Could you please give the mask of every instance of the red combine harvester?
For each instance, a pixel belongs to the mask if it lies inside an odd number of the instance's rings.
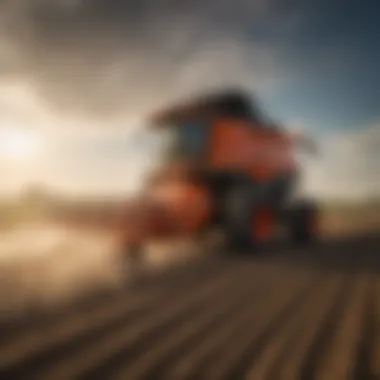
[[[123,245],[125,250],[132,252],[139,250],[149,241],[183,236],[196,238],[211,230],[217,229],[222,231],[230,252],[256,252],[258,247],[273,237],[280,227],[285,228],[294,243],[301,244],[312,242],[317,235],[318,221],[317,210],[314,202],[305,200],[294,200],[292,196],[300,171],[295,155],[296,149],[302,147],[314,152],[314,146],[308,139],[290,134],[267,120],[244,91],[228,90],[191,99],[186,102],[161,111],[149,118],[149,124],[157,134],[169,131],[170,139],[165,154],[163,166],[148,179],[143,195],[127,210],[123,223]]]

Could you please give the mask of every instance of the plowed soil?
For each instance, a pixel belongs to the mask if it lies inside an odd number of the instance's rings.
[[[58,311],[5,322],[0,327],[0,379],[8,380],[15,379],[55,380],[64,379],[206,379],[256,379],[307,380],[380,379],[380,236],[364,236],[326,242],[313,249],[273,249],[254,256],[236,257],[209,257],[153,274],[141,275],[122,289],[87,299]]]

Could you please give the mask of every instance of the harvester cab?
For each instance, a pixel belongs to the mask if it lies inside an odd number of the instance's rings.
[[[216,94],[196,98],[178,105],[163,110],[153,115],[150,121],[151,127],[156,129],[163,130],[171,136],[171,143],[168,147],[166,156],[169,161],[192,160],[205,164],[213,145],[215,125],[221,120],[232,119],[236,121],[245,121],[257,127],[265,125],[259,117],[259,112],[253,108],[244,94],[237,92],[225,92],[221,94]]]
[[[214,171],[219,170],[244,171],[255,166],[262,169],[277,164],[282,160],[286,161],[290,165],[294,165],[293,157],[296,150],[313,151],[314,147],[311,140],[303,134],[287,132],[267,117],[257,103],[252,102],[249,96],[242,91],[232,90],[196,98],[175,106],[160,111],[152,116],[149,121],[150,127],[159,133],[166,134],[168,143],[164,152],[165,164],[177,165],[183,163],[205,170]],[[259,177],[259,170],[251,175]]]

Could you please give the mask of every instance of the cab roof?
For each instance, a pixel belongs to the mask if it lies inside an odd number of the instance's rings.
[[[217,117],[251,118],[255,116],[256,110],[252,103],[252,97],[243,90],[237,90],[226,90],[202,95],[193,97],[184,102],[170,106],[160,110],[152,115],[151,120],[155,126],[185,122],[192,120],[207,119]]]

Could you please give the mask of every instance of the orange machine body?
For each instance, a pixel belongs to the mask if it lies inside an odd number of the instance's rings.
[[[298,171],[298,166],[295,158],[293,141],[285,131],[262,122],[258,119],[236,115],[219,114],[213,110],[204,112],[203,107],[194,107],[174,108],[154,116],[152,126],[156,128],[165,127],[182,132],[182,142],[186,143],[190,137],[186,134],[187,128],[204,128],[200,142],[201,148],[197,148],[185,157],[170,159],[163,169],[164,176],[158,175],[159,180],[149,184],[147,191],[149,201],[143,203],[152,205],[147,213],[136,213],[129,221],[132,230],[137,228],[140,232],[133,235],[142,239],[148,236],[160,237],[178,234],[194,234],[202,229],[216,204],[214,196],[205,183],[198,179],[195,173],[231,173],[251,178],[255,183],[270,181],[279,177],[293,174]],[[259,219],[260,228],[254,227],[263,237],[269,234],[270,227],[274,222],[272,217],[266,211]]]
[[[207,164],[210,168],[217,170],[223,170],[236,171],[252,177],[256,182],[260,182],[272,179],[279,175],[291,173],[297,170],[297,164],[294,156],[294,152],[292,141],[284,133],[258,125],[250,124],[249,122],[232,119],[222,119],[214,123],[211,127],[211,137],[209,141]]]

